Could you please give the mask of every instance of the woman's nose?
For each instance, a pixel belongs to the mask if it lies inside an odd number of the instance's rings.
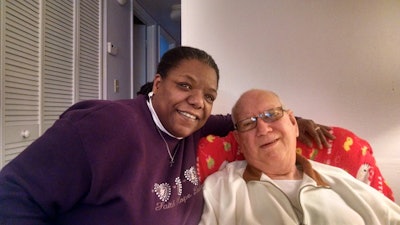
[[[202,92],[200,91],[193,90],[191,94],[188,99],[189,104],[190,104],[197,109],[203,108],[204,106],[204,101]]]

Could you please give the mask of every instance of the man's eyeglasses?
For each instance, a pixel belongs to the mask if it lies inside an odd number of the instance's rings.
[[[256,116],[251,117],[240,121],[235,124],[235,129],[240,132],[244,132],[252,129],[256,127],[257,125],[257,119],[260,118],[264,121],[268,123],[270,123],[278,120],[283,117],[284,111],[285,111],[282,107],[278,107],[270,109]]]

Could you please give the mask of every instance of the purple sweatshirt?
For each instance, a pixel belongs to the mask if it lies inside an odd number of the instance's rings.
[[[190,136],[181,140],[175,139],[163,133],[165,139],[168,143],[172,154],[177,151],[174,164],[170,168],[170,158],[166,147],[153,121],[144,96],[131,100],[110,101],[94,100],[77,103],[60,116],[59,120],[15,159],[6,165],[0,173],[0,224],[5,225],[35,224],[106,225],[120,225],[197,224],[201,216],[203,204],[203,198],[196,170],[196,157],[197,145],[200,138],[209,134],[225,135],[233,128],[230,116],[211,116],[205,126]]]

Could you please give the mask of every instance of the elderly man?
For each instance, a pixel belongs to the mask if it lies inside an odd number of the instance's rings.
[[[208,177],[205,182],[204,189],[205,206],[200,224],[286,224],[400,224],[400,207],[387,198],[381,193],[356,179],[341,169],[315,162],[309,161],[296,153],[296,138],[299,132],[297,123],[292,111],[284,108],[278,96],[273,92],[262,90],[251,90],[246,92],[241,96],[232,109],[232,117],[236,128],[234,135],[246,160],[233,162],[229,164],[222,170]]]

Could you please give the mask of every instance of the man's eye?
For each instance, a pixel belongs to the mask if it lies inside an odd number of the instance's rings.
[[[253,125],[255,121],[254,121],[250,119],[242,122],[242,127],[245,128],[251,126],[252,126],[252,123]]]
[[[277,117],[279,113],[276,111],[269,111],[265,113],[265,116],[269,118],[273,118]]]
[[[276,110],[272,112],[271,113],[271,117],[273,118],[280,117],[281,113],[280,111]]]

